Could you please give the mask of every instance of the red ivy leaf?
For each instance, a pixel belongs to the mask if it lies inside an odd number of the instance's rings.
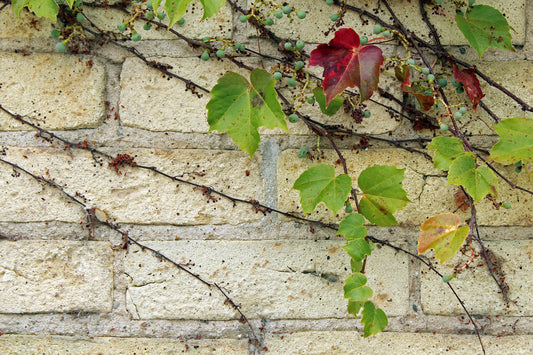
[[[360,102],[369,99],[377,88],[379,79],[380,67],[384,61],[381,49],[373,45],[360,45],[360,39],[357,33],[353,29],[347,28],[337,30],[334,37],[328,44],[321,44],[314,50],[311,53],[309,65],[321,65],[324,69],[324,77],[323,86],[327,104],[335,97],[349,87],[358,86],[360,93]]]
[[[469,98],[473,105],[473,109],[476,110],[479,103],[481,99],[485,96],[482,92],[478,78],[476,77],[474,69],[471,68],[460,70],[454,65],[453,73],[455,80],[463,85]]]
[[[412,95],[416,97],[422,107],[424,111],[428,111],[433,107],[434,103],[434,99],[432,95],[427,95],[423,93],[424,89],[416,86],[412,86],[410,80],[410,71],[407,65],[395,66],[395,75],[398,80],[402,82],[401,86],[401,90]]]

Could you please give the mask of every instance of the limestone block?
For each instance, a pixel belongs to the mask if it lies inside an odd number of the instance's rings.
[[[109,243],[105,242],[43,241],[2,241],[0,251],[0,294],[2,301],[0,305],[0,313],[25,313],[81,311],[86,312],[109,312],[112,306],[113,272],[112,268],[113,256]]]
[[[175,24],[172,28],[184,36],[194,39],[201,39],[207,36],[230,39],[232,34],[232,12],[229,4],[224,5],[216,15],[201,21],[203,14],[203,10],[199,3],[193,3],[187,8],[187,12],[184,16],[185,24],[181,25]],[[109,31],[118,32],[117,25],[128,18],[129,15],[119,10],[111,9],[85,7],[84,12],[99,28],[105,31]],[[154,40],[171,39],[180,40],[177,36],[164,29],[159,29],[154,24],[149,31],[143,30],[144,21],[138,21],[134,23],[135,29],[141,35],[143,40]],[[162,22],[168,26],[168,15]],[[159,10],[163,12],[164,0]],[[130,33],[127,30],[125,34]]]
[[[50,31],[54,28],[52,20],[43,17],[39,18],[26,10],[22,10],[20,19],[18,20],[10,4],[9,5],[0,12],[0,38],[4,39],[13,38],[51,38]]]
[[[357,331],[310,331],[304,332],[273,334],[266,338],[266,345],[271,354],[377,354],[381,355],[390,354],[456,354],[456,355],[481,353],[479,342],[476,335],[435,334],[420,333],[384,332],[365,339]],[[499,337],[495,336],[482,336],[483,343],[488,354],[529,354],[533,346],[533,336],[529,335]]]
[[[505,62],[478,62],[476,65],[480,71],[504,87],[530,105],[532,104],[531,97],[533,97],[533,87],[529,79],[533,73],[533,66],[530,62],[524,61],[507,61]],[[514,117],[522,117],[533,118],[532,112],[524,112],[518,104],[496,88],[492,87],[479,77],[480,85],[482,92],[486,95],[482,100],[498,117],[502,119]],[[459,123],[465,133],[477,135],[482,134],[492,135],[496,133],[490,128],[497,123],[479,106],[476,112],[471,109],[462,117]],[[468,107],[472,107],[466,93],[459,97],[464,102],[469,102]]]
[[[106,160],[101,167],[88,151],[12,147],[7,150],[6,160],[17,163],[36,174],[53,180],[73,195],[79,193],[85,197],[87,205],[102,209],[109,219],[121,223],[215,224],[227,223],[234,224],[259,220],[263,214],[254,213],[248,205],[238,204],[234,207],[232,202],[213,195],[211,199],[200,190],[145,170],[123,167],[118,175]],[[237,198],[262,200],[263,182],[259,176],[258,155],[251,161],[245,153],[238,151],[178,150],[150,149],[133,149],[123,153],[129,153],[137,164],[157,167],[167,174],[200,184],[205,184]],[[40,194],[30,195],[30,190],[23,186],[29,179],[17,182],[20,177],[12,176],[14,169],[2,163],[0,170],[3,175],[0,199],[4,208],[0,209],[0,221],[31,221],[54,220],[76,222],[84,219],[80,213],[71,214],[72,203],[65,199],[57,206],[47,209],[55,199],[48,203],[42,200],[52,194],[59,196],[59,192],[47,187],[45,196]],[[34,180],[27,185],[34,191],[40,191],[41,185]],[[80,206],[73,206],[80,211]]]
[[[85,337],[53,336],[18,335],[3,335],[0,339],[0,345],[5,355],[26,354],[78,354],[82,355],[105,354],[173,354],[182,353],[205,354],[248,354],[248,347],[247,340],[225,339],[218,339],[184,340],[165,338],[142,338],[100,337],[92,339]]]
[[[290,240],[286,241],[197,241],[151,242],[147,244],[177,262],[187,264],[187,269],[200,275],[205,281],[218,283],[249,318],[290,319],[301,319],[351,317],[346,312],[347,301],[343,298],[343,283],[349,272],[349,257],[341,247],[346,243],[339,241],[315,241]],[[147,319],[204,319],[219,320],[240,318],[235,310],[224,304],[224,297],[214,288],[210,288],[169,263],[161,261],[133,246],[125,258],[125,272],[132,277],[127,292],[127,307],[134,318]],[[408,311],[408,259],[403,255],[396,255],[391,249],[383,248],[374,251],[367,264],[368,285],[374,289],[373,301],[389,315],[405,315]]]
[[[472,268],[456,277],[451,283],[454,287],[468,309],[472,314],[497,315],[529,316],[533,315],[533,282],[531,275],[533,268],[531,261],[531,255],[533,255],[533,240],[503,240],[486,242],[486,246],[500,259],[506,282],[509,286],[509,297],[511,301],[508,307],[505,303],[498,287],[485,266]],[[422,270],[421,295],[423,311],[428,314],[463,314],[463,309],[440,278],[430,271]],[[434,264],[443,275],[452,274],[454,266],[460,262],[464,262],[468,259],[458,255],[443,265]],[[480,257],[480,263],[485,265],[485,261]]]
[[[1,53],[0,58],[0,101],[5,108],[23,116],[43,128],[52,129],[74,129],[95,127],[103,120],[105,113],[104,93],[106,76],[104,64],[96,58],[58,54],[34,54],[28,55],[9,53]],[[0,130],[29,130],[28,126],[18,123],[4,112],[0,112]]]
[[[339,11],[338,7],[326,5],[324,1],[316,1],[294,0],[289,3],[295,10],[304,10],[308,12],[307,17],[303,20],[298,19],[293,11],[291,15],[292,23],[286,15],[281,19],[273,18],[276,24],[269,28],[279,37],[292,39],[299,38],[308,42],[321,43],[328,42],[333,36],[333,31],[327,36],[323,35],[333,24],[330,19],[330,15]],[[514,44],[524,44],[525,38],[525,0],[510,2],[498,0],[479,0],[475,4],[483,4],[491,6],[497,9],[505,15],[510,25],[516,30],[512,32]],[[427,25],[421,20],[418,3],[406,0],[389,2],[395,13],[407,28],[424,39],[429,41]],[[447,16],[431,15],[431,9],[428,5],[426,9],[434,25],[440,33],[442,45],[464,45],[468,43],[458,28],[454,19]],[[351,27],[360,35],[365,35],[370,38],[377,37],[373,32],[374,22],[365,17],[361,18],[358,13],[348,10],[344,18],[344,27]],[[385,21],[392,24],[389,13],[384,6],[378,6],[378,0],[370,0],[368,1],[353,1],[348,4],[367,11],[378,16]],[[451,14],[455,14],[454,5],[450,2],[443,2],[442,10]],[[249,36],[256,36],[256,31],[249,25]],[[252,1],[248,1],[249,6]]]
[[[190,90],[185,90],[186,86],[182,81],[172,78],[163,77],[160,72],[147,66],[138,59],[127,59],[124,64],[121,76],[121,106],[120,113],[122,125],[156,131],[203,132],[208,132],[207,113],[206,106],[210,98],[209,94],[196,88],[196,94]],[[199,58],[158,58],[154,59],[173,66],[170,71],[187,79],[192,80],[210,91],[219,78],[227,71],[235,71],[248,78],[250,73],[227,61],[220,61],[212,60],[206,63]]]
[[[465,212],[458,211],[453,197],[458,188],[454,185],[446,186],[447,182],[445,177],[439,177],[443,172],[432,167],[432,163],[416,153],[411,153],[398,149],[373,149],[364,151],[341,151],[346,159],[348,170],[351,175],[354,188],[356,184],[356,179],[363,169],[376,164],[383,165],[392,165],[405,169],[403,185],[408,197],[412,201],[405,208],[395,213],[395,217],[400,224],[410,224],[419,225],[433,215],[444,212],[457,212],[464,220],[470,216],[470,212]],[[477,204],[477,215],[480,225],[498,226],[503,225],[531,225],[531,211],[533,207],[533,201],[528,194],[512,189],[500,179],[498,201],[511,202],[513,207],[509,210],[495,208],[490,200],[484,199]],[[292,189],[295,181],[306,169],[319,163],[333,164],[338,158],[333,151],[324,151],[324,160],[317,161],[296,158],[297,150],[288,150],[281,153],[278,163],[278,205],[283,210],[301,212],[299,191]],[[533,186],[524,173],[518,175],[512,168],[495,165],[497,169],[515,183],[531,190]],[[321,202],[315,211],[308,216],[332,223],[339,221]],[[342,169],[339,163],[336,167],[336,173],[341,175]],[[338,216],[342,217],[344,212],[340,211]]]

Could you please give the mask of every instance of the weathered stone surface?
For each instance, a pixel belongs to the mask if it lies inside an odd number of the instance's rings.
[[[91,339],[84,337],[52,336],[17,335],[3,335],[0,339],[0,345],[5,355],[26,354],[82,354],[86,355],[103,354],[174,354],[183,353],[206,354],[248,354],[247,340],[221,339],[183,340],[162,338],[123,338],[103,337]]]
[[[232,32],[232,14],[231,7],[227,4],[221,8],[219,12],[215,15],[202,21],[203,9],[199,3],[194,3],[189,5],[187,11],[184,16],[185,24],[183,25],[174,24],[173,29],[185,36],[194,39],[201,39],[207,36],[211,36],[219,38],[227,39],[231,38]],[[97,8],[85,7],[84,12],[101,30],[118,32],[117,25],[127,19],[128,15],[122,11],[106,8]],[[144,21],[139,21],[134,23],[135,29],[141,35],[143,40],[173,40],[179,40],[179,37],[163,28],[160,29],[154,24],[149,31],[143,30]],[[162,22],[168,26],[168,15]],[[163,0],[160,11],[163,11],[164,2]],[[129,32],[124,33],[129,35]]]
[[[531,276],[533,269],[531,258],[533,254],[533,240],[506,240],[485,242],[486,246],[493,252],[501,263],[505,281],[509,286],[509,306],[505,304],[501,292],[485,266],[472,268],[456,277],[451,283],[457,291],[469,311],[474,314],[493,315],[504,315],[529,316],[533,315],[533,280]],[[424,312],[430,314],[463,314],[464,311],[447,287],[433,272],[422,270],[421,297]],[[457,256],[443,265],[434,265],[442,274],[452,274],[455,265],[466,261],[468,257]],[[481,256],[478,263],[486,264]]]
[[[51,38],[50,32],[54,28],[51,20],[43,17],[39,18],[26,10],[22,11],[20,19],[17,19],[10,4],[0,12],[0,38],[44,38]]]
[[[38,124],[43,128],[54,129],[75,129],[93,127],[97,126],[103,120],[105,112],[104,96],[105,80],[105,67],[97,58],[70,56],[59,54],[36,54],[28,55],[8,53],[1,53],[0,58],[0,101],[5,108],[28,118],[32,122]],[[18,123],[4,112],[0,112],[0,130],[29,130],[28,126]]]
[[[80,311],[87,312],[110,312],[112,305],[113,275],[112,266],[113,255],[109,243],[105,242],[43,241],[2,241],[0,249],[0,296],[2,300],[0,304],[0,313],[24,313]]]
[[[266,339],[266,345],[271,354],[444,354],[477,354],[482,352],[476,335],[459,335],[412,333],[398,333],[386,332],[364,339],[357,331],[310,331],[308,332],[286,333],[270,335]],[[506,336],[502,337],[490,336],[481,336],[488,355],[489,354],[527,354],[533,351],[533,336],[528,335],[520,336]]]
[[[459,213],[464,219],[469,218],[469,213],[464,213],[457,210],[454,199],[454,193],[458,190],[456,185],[446,186],[447,182],[446,177],[439,177],[443,172],[432,167],[432,163],[416,153],[411,153],[398,149],[376,149],[363,151],[343,151],[354,186],[356,186],[356,179],[363,169],[376,164],[383,165],[392,165],[405,169],[403,185],[411,202],[403,209],[395,213],[395,217],[400,224],[413,224],[418,225],[435,214],[449,211]],[[531,225],[531,211],[533,207],[533,200],[520,191],[511,189],[508,185],[501,181],[498,201],[511,202],[513,206],[511,210],[496,209],[489,200],[482,200],[477,206],[477,216],[480,224],[493,226],[504,225]],[[298,150],[288,150],[281,153],[278,163],[278,206],[283,210],[301,212],[299,196],[299,191],[292,189],[295,181],[305,170],[319,163],[308,159],[295,159]],[[526,188],[533,189],[532,183],[528,181],[526,174],[516,174],[512,168],[506,168],[496,165],[499,170],[512,181]],[[311,215],[314,218],[322,218],[326,221],[333,222],[338,221],[322,202]],[[327,150],[324,154],[324,163],[333,164],[338,158],[333,151]],[[341,165],[336,165],[337,174],[342,174]],[[342,217],[342,211],[338,213]]]
[[[290,15],[294,20],[290,22],[286,15],[281,19],[275,19],[275,25],[270,28],[276,35],[285,38],[299,38],[309,42],[324,43],[333,37],[333,30],[327,37],[323,35],[333,24],[330,19],[330,15],[339,11],[338,7],[328,6],[322,1],[311,2],[303,0],[295,0],[288,4],[297,10],[304,10],[308,12],[306,19],[302,20],[298,19],[294,12]],[[505,15],[509,23],[515,30],[512,34],[514,44],[523,44],[525,40],[525,0],[510,2],[495,0],[480,0],[475,4],[485,4],[496,8]],[[410,31],[429,41],[428,30],[427,26],[420,17],[419,4],[413,1],[402,0],[389,2],[392,8],[398,17]],[[464,45],[468,43],[458,28],[454,19],[447,16],[431,16],[431,9],[428,5],[426,9],[430,15],[432,22],[438,30],[441,37],[442,45]],[[353,28],[360,35],[365,35],[370,38],[377,37],[373,32],[374,21],[369,20],[367,24],[360,18],[358,13],[348,10],[344,17],[345,27]],[[392,24],[389,13],[384,6],[378,6],[378,0],[370,0],[368,1],[354,1],[348,4],[362,9],[378,16],[385,21]],[[441,10],[451,14],[455,14],[454,3],[444,2]],[[256,32],[250,25],[249,36],[255,36]],[[248,7],[252,3],[248,0]]]
[[[120,112],[121,122],[126,126],[135,127],[155,131],[202,132],[208,132],[207,113],[206,106],[210,98],[209,94],[198,89],[194,94],[191,90],[185,91],[186,87],[185,83],[176,79],[163,77],[159,71],[148,67],[138,59],[126,59],[121,76],[121,107]],[[214,86],[219,78],[226,72],[231,70],[249,78],[249,72],[238,68],[228,61],[210,61],[208,65],[199,58],[156,58],[161,62],[172,66],[171,71],[180,76],[191,80],[209,90]]]
[[[212,224],[228,223],[233,224],[258,220],[262,215],[253,212],[249,206],[238,204],[234,207],[232,202],[214,195],[210,198],[204,195],[202,191],[191,186],[172,181],[149,171],[133,168],[122,168],[119,175],[105,160],[102,166],[98,165],[89,152],[77,150],[70,151],[40,148],[20,148],[12,147],[7,150],[6,160],[16,163],[37,175],[52,179],[73,195],[78,192],[85,197],[89,206],[94,206],[104,211],[109,219],[122,223]],[[133,149],[125,152],[135,157],[135,162],[141,165],[157,167],[167,174],[200,184],[205,184],[237,198],[262,200],[262,182],[259,176],[258,155],[251,161],[245,153],[238,151],[178,150],[149,149]],[[51,202],[42,201],[51,195],[60,196],[59,192],[47,187],[46,194],[29,195],[28,188],[23,186],[30,180],[12,176],[13,169],[3,163],[0,167],[2,175],[0,201],[4,207],[0,211],[0,221],[30,221],[53,220],[79,222],[85,218],[79,213],[71,214],[73,202],[68,204],[66,199],[56,207],[57,196]],[[36,192],[41,191],[41,184],[29,181],[30,190]],[[81,207],[73,206],[80,211]]]
[[[242,310],[249,318],[292,319],[348,317],[343,290],[343,281],[348,276],[349,258],[341,246],[346,243],[338,241],[294,241],[263,241],[259,242],[227,241],[197,241],[151,242],[147,244],[177,262],[192,265],[187,268],[209,282],[215,282],[225,289],[234,302],[241,305]],[[214,320],[239,318],[235,311],[224,303],[224,297],[214,288],[210,288],[166,262],[161,262],[150,254],[135,247],[127,255],[125,261],[125,271],[131,278],[127,293],[127,307],[134,318],[147,319],[210,319]],[[390,315],[404,315],[408,310],[408,263],[405,255],[396,255],[389,249],[382,248],[374,251],[367,264],[369,284],[375,291],[372,300]]]

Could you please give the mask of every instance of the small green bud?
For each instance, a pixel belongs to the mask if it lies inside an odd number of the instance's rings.
[[[443,78],[438,78],[437,81],[439,85],[441,88],[445,88],[446,87],[448,83],[447,79]]]
[[[151,28],[151,23],[147,22],[143,25],[143,29],[146,31],[149,31]]]
[[[465,92],[463,91],[465,91],[463,86],[462,86],[458,88],[457,87],[456,92],[457,94],[461,94]]]
[[[274,12],[274,16],[279,19],[281,19],[283,16],[283,12],[279,10]]]
[[[368,41],[368,37],[366,36],[362,36],[361,35],[360,40],[361,45],[365,45]]]
[[[461,119],[463,115],[460,111],[456,111],[454,114],[454,118],[457,120],[460,120]]]
[[[430,74],[430,69],[426,67],[425,67],[421,69],[422,73],[422,74],[426,75]]]
[[[148,9],[153,9],[153,5],[151,0],[150,0],[148,1],[147,1],[146,5]]]
[[[428,81],[433,82],[435,80],[435,76],[432,74],[428,74],[426,78],[427,78]]]
[[[289,78],[287,81],[287,85],[290,87],[295,87],[296,85],[296,79],[293,77]]]
[[[382,32],[382,35],[387,38],[391,36],[391,32],[388,30],[386,30]]]
[[[85,20],[85,16],[81,13],[78,13],[76,16],[77,23],[78,22],[83,22]]]
[[[281,72],[276,72],[274,73],[273,74],[273,78],[276,80],[281,80],[283,76]]]
[[[462,83],[457,82],[454,77],[452,80],[452,85],[456,88],[462,87],[463,86]]]
[[[371,111],[367,110],[366,109],[363,113],[364,117],[367,118],[371,117]]]
[[[314,96],[311,96],[307,98],[307,103],[312,104],[314,104],[316,100]]]
[[[288,6],[284,6],[282,9],[282,11],[284,14],[288,14],[292,12],[292,7],[287,5]]]
[[[167,15],[163,12],[159,12],[158,11],[157,16],[160,20],[164,20],[166,16]]]
[[[345,212],[348,213],[352,213],[353,211],[353,207],[349,204],[348,203],[345,207]]]
[[[142,37],[141,38],[141,34],[137,33],[134,33],[131,38],[133,42],[134,41],[140,41]]]
[[[217,50],[216,53],[217,57],[222,58],[224,58],[226,53],[225,50],[221,49]]]
[[[327,0],[325,1],[327,5],[333,5],[334,4],[334,0]]]
[[[296,48],[299,50],[303,49],[305,45],[305,42],[302,40],[297,40],[296,44]]]
[[[150,20],[154,19],[154,15],[155,16],[153,12],[149,11],[148,13],[147,11],[145,15],[146,19]]]
[[[305,65],[306,64],[302,61],[297,61],[295,64],[295,69],[298,70],[302,69]]]
[[[382,26],[380,24],[376,24],[375,26],[374,24],[373,30],[374,34],[379,34],[384,30]]]
[[[122,32],[126,30],[127,26],[127,24],[123,22],[121,24],[120,22],[117,26],[117,29]]]
[[[182,18],[179,18],[181,19],[177,21],[178,26],[179,25],[181,25],[185,24],[185,20],[182,16]]]
[[[56,50],[59,52],[65,52],[66,50],[66,44],[62,42],[58,42],[56,45]]]
[[[449,128],[447,124],[443,123],[441,123],[440,126],[440,130],[443,132],[445,132],[449,130]]]
[[[284,47],[286,50],[290,50],[289,51],[293,49],[293,46],[291,42],[286,42],[284,43]]]
[[[300,19],[305,19],[307,15],[307,13],[303,10],[299,10],[297,13],[297,17]]]
[[[459,110],[459,112],[463,113],[461,114],[466,114],[467,112],[467,108],[465,107],[461,107]]]
[[[265,21],[265,25],[268,26],[272,26],[274,24],[274,20],[271,18],[267,18]]]
[[[289,122],[294,123],[298,122],[300,118],[299,117],[298,115],[293,113],[294,114],[289,115]]]
[[[210,55],[208,51],[204,51],[201,56],[201,59],[204,61],[208,61],[210,57]]]
[[[443,282],[447,283],[451,281],[451,280],[455,278],[455,274],[451,274],[453,275],[443,275],[442,278]]]
[[[339,20],[340,16],[337,14],[334,14],[330,15],[330,20],[333,22],[335,22]]]
[[[506,209],[511,209],[512,206],[510,202],[506,202],[502,204],[502,208],[503,207]]]
[[[302,146],[297,154],[298,158],[303,159],[308,157],[309,148],[306,146]]]
[[[60,34],[60,33],[57,29],[53,29],[51,32],[51,37],[55,39],[59,38]]]
[[[239,17],[239,21],[242,23],[244,23],[248,21],[248,17],[246,15],[242,15]]]
[[[415,63],[414,59],[411,58],[407,60],[407,64],[410,65],[414,65]]]

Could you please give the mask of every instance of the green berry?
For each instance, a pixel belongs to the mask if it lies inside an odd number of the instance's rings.
[[[367,110],[366,109],[363,113],[363,114],[365,118],[369,118],[371,115],[371,111]]]
[[[246,49],[246,48],[245,44],[239,44],[238,50],[243,51],[247,50]]]
[[[451,274],[453,275],[443,275],[442,278],[443,282],[447,283],[451,281],[454,277],[455,279],[455,274]]]
[[[457,82],[454,77],[452,80],[452,85],[456,88],[462,87],[463,86],[462,83]]]
[[[221,49],[218,49],[216,53],[217,57],[222,58],[224,58],[226,53],[225,50]]]
[[[456,120],[460,120],[462,118],[463,114],[459,111],[458,111],[454,113],[454,117]]]
[[[522,163],[523,162],[519,161],[515,163],[515,171],[516,173],[520,173],[522,170]]]
[[[434,0],[435,3],[440,5],[441,3],[442,5],[443,0]]]
[[[205,61],[209,60],[210,56],[208,51],[204,51],[201,56],[201,58],[204,62]]]
[[[307,14],[304,10],[299,10],[297,13],[297,17],[300,19],[302,19],[306,18]]]
[[[85,16],[81,13],[78,13],[76,16],[76,18],[77,22],[81,22],[85,20]]]
[[[305,42],[302,40],[297,40],[296,43],[296,48],[299,50],[303,49],[305,45]]]
[[[379,24],[375,24],[377,25],[374,25],[373,30],[374,34],[379,34],[383,31],[383,27]]]
[[[459,110],[459,112],[463,113],[461,114],[466,114],[467,112],[467,108],[465,107],[461,107]]]
[[[298,122],[300,118],[299,117],[298,115],[293,113],[294,114],[289,115],[289,122],[294,123]]]
[[[158,12],[157,15],[157,17],[161,20],[165,19],[166,15],[164,12]]]
[[[248,21],[248,17],[246,15],[242,15],[239,17],[239,21],[242,23],[244,23]]]
[[[449,130],[449,128],[447,124],[443,123],[441,123],[440,126],[440,130],[443,132],[445,132]]]
[[[325,1],[327,5],[333,5],[334,1],[335,0],[327,0]]]
[[[270,26],[272,26],[274,24],[274,20],[271,18],[267,18],[265,21],[265,25]]]
[[[422,74],[426,75],[430,74],[430,69],[426,67],[421,69],[422,73]]]
[[[143,28],[145,31],[149,31],[151,28],[151,24],[148,22],[144,24]]]
[[[435,80],[435,76],[432,74],[428,74],[426,78],[427,78],[428,81],[433,82]]]
[[[307,98],[307,103],[312,104],[314,104],[316,100],[314,96],[311,96]]]
[[[51,37],[56,39],[59,38],[60,34],[60,32],[56,29],[55,29],[51,31]]]
[[[285,6],[282,8],[282,12],[285,14],[288,14],[292,12],[292,7],[290,6]]]
[[[297,61],[295,64],[295,69],[298,70],[302,69],[305,65],[306,64],[302,61]]]
[[[117,26],[117,29],[122,32],[126,30],[127,26],[127,24],[123,22],[121,24],[120,22]]]
[[[185,23],[185,19],[182,17],[183,18],[179,18],[181,19],[177,21],[178,26],[179,25],[183,25]]]
[[[151,0],[150,0],[148,1],[147,1],[146,5],[148,9],[153,9],[153,5]]]
[[[83,0],[76,0],[75,2],[75,6],[78,7],[79,7],[83,5]]]
[[[426,89],[423,94],[426,95],[433,95],[433,91],[430,89]]]
[[[289,78],[287,81],[287,85],[290,87],[295,87],[296,85],[296,79],[293,77]]]
[[[434,106],[435,108],[435,110],[440,110],[441,109],[441,105],[438,103]]]
[[[502,208],[503,207],[506,209],[510,209],[512,206],[510,202],[506,202],[502,204]]]
[[[283,16],[283,12],[279,10],[274,12],[274,16],[279,19],[281,19]]]
[[[273,74],[273,78],[276,80],[281,80],[283,76],[281,72],[276,72],[274,73]]]
[[[456,91],[457,94],[460,94],[464,93],[465,89],[464,91],[464,87],[460,86],[462,87],[457,88]]]
[[[205,37],[201,40],[205,43],[209,43],[211,39],[211,37],[207,36]]]
[[[153,12],[149,11],[151,12],[146,12],[145,16],[146,18],[146,19],[150,20],[154,19],[154,15],[155,16]]]
[[[407,60],[407,64],[413,66],[411,65],[415,65],[415,63],[414,59],[411,58]]]
[[[338,21],[340,17],[338,14],[333,14],[331,15],[330,16],[330,20],[334,22]]]
[[[382,35],[387,38],[391,36],[391,32],[388,30],[386,30],[382,32]]]
[[[368,37],[366,36],[361,36],[360,41],[361,45],[365,45],[368,41]]]
[[[345,207],[345,212],[348,213],[352,213],[353,211],[353,207],[349,204],[348,203]]]
[[[441,88],[445,88],[447,86],[448,82],[445,78],[438,78],[437,81],[439,85]]]
[[[302,158],[301,159],[309,157],[308,156],[309,148],[306,146],[302,146],[297,154],[298,158]]]
[[[469,0],[468,2],[469,6],[473,6],[475,4],[475,0]]]
[[[289,51],[293,49],[293,46],[291,42],[286,42],[284,43],[284,47],[286,50],[290,50]]]
[[[140,41],[141,39],[141,34],[137,33],[136,33],[134,34],[133,34],[131,38],[133,42],[134,41]]]
[[[62,42],[58,42],[56,45],[56,50],[59,52],[65,52],[66,50],[66,45]]]

